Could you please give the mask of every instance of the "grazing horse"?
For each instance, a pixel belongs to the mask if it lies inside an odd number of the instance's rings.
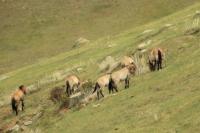
[[[24,96],[26,95],[27,91],[25,86],[23,85],[21,85],[18,90],[15,91],[15,94],[14,92],[11,98],[11,103],[13,112],[17,113],[15,114],[18,115],[18,107],[21,101],[22,109],[23,112],[24,110],[25,105],[24,102]]]
[[[111,77],[111,75],[109,74],[107,74],[97,79],[93,93],[97,92],[97,97],[99,101],[100,97],[100,94],[103,98],[104,96],[102,90],[102,89],[106,87],[110,88],[112,87],[109,87],[111,82],[110,83]],[[112,93],[110,92],[114,90],[109,89],[109,93]],[[115,88],[116,92],[118,92],[117,88]]]
[[[134,60],[132,58],[128,56],[124,56],[120,63],[120,64],[122,67],[122,68],[132,64],[134,64]]]
[[[67,76],[67,77],[65,81],[66,81],[66,92],[68,96],[70,96],[76,92],[78,90],[80,90],[80,84],[81,86],[80,79],[75,75],[71,75]]]
[[[149,55],[149,67],[151,71],[155,71],[157,67],[157,70],[162,69],[162,63],[164,59],[165,54],[164,53],[162,49],[160,48],[156,48],[152,49]]]
[[[136,66],[135,64],[131,64],[131,65],[125,67],[120,70],[115,72],[111,74],[111,79],[109,85],[110,83],[109,89],[112,89],[110,90],[117,88],[117,84],[120,82],[125,81],[125,89],[128,88],[129,88],[129,84],[130,76],[135,74],[136,70]]]

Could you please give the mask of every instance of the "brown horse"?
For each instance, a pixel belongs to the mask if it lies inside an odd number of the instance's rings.
[[[97,92],[97,97],[99,101],[100,98],[100,94],[103,98],[104,96],[102,90],[102,89],[106,87],[110,88],[109,85],[110,85],[111,75],[109,74],[105,74],[107,75],[101,76],[101,77],[97,79],[93,93]],[[109,93],[111,93],[112,90],[109,89]],[[118,91],[117,88],[114,90]]]
[[[109,84],[109,90],[111,90],[117,88],[117,84],[120,82],[125,81],[125,88],[129,88],[129,84],[130,76],[135,74],[136,70],[136,65],[134,64],[130,64],[132,65],[129,65],[125,67],[120,70],[113,73],[111,75],[110,84],[109,82],[110,86]]]
[[[160,48],[155,48],[153,49],[152,49],[149,55],[149,67],[151,71],[155,71],[157,69],[158,70],[162,69],[163,65],[163,63],[162,65],[165,55],[164,51]]]
[[[81,83],[79,77],[78,77],[75,75],[71,75],[67,76],[67,77],[65,81],[66,81],[66,92],[68,96],[70,96],[75,93],[78,91],[76,90],[80,90],[80,87]]]
[[[18,115],[18,107],[21,101],[22,108],[22,111],[24,111],[25,104],[24,103],[24,96],[26,95],[27,91],[26,87],[23,85],[21,85],[18,90],[15,91],[11,97],[11,103],[13,112],[17,113],[15,114]]]

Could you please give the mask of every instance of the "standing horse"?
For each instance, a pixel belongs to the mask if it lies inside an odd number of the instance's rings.
[[[80,90],[80,83],[81,85],[80,80],[76,75],[70,75],[68,76],[67,77],[65,81],[66,81],[66,92],[68,96],[70,96],[75,93],[76,93],[77,90]]]
[[[18,90],[16,90],[15,94],[14,92],[11,98],[11,103],[13,112],[17,113],[15,114],[18,115],[18,107],[21,101],[22,109],[23,112],[24,110],[25,105],[24,102],[24,96],[26,95],[27,91],[25,86],[23,85],[21,85]]]
[[[112,89],[110,90],[117,88],[117,84],[120,82],[125,81],[125,88],[129,88],[129,84],[130,76],[135,74],[136,70],[136,66],[135,64],[131,64],[131,65],[125,67],[120,70],[115,72],[111,74],[111,79],[109,85],[110,83],[109,89]]]
[[[162,65],[165,55],[162,49],[160,48],[155,48],[153,49],[152,49],[149,55],[149,67],[151,71],[155,71],[157,69],[158,70],[162,69],[162,67],[163,63]]]
[[[109,87],[111,84],[111,75],[109,74],[107,74],[97,79],[93,93],[97,92],[97,97],[99,101],[100,97],[100,94],[103,98],[104,96],[102,90],[103,88],[108,87],[109,88],[109,93],[112,93],[110,92],[114,90],[110,89],[112,87]],[[118,92],[117,88],[115,88],[116,92]]]

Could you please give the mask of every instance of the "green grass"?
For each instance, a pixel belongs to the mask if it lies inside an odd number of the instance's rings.
[[[56,55],[63,52],[71,50],[72,46],[79,37],[83,37],[93,41],[99,38],[116,34],[118,34],[122,31],[139,26],[148,22],[153,21],[197,2],[198,0],[156,0],[149,2],[149,0],[136,0],[132,1],[126,0],[53,0],[33,0],[35,1],[27,0],[7,0],[4,2],[0,1],[0,17],[1,21],[0,26],[0,74],[6,73],[17,69],[34,63],[41,59],[45,59]]]
[[[132,78],[130,88],[125,90],[120,85],[120,92],[113,96],[109,96],[102,100],[92,103],[88,106],[80,110],[70,110],[66,113],[62,114],[56,114],[57,105],[52,104],[48,99],[50,90],[56,85],[53,83],[43,88],[38,92],[26,97],[26,112],[20,115],[21,117],[30,115],[43,107],[44,113],[43,117],[29,127],[33,129],[37,128],[45,132],[64,132],[77,133],[110,132],[108,133],[117,132],[160,133],[160,132],[167,133],[175,132],[186,133],[198,133],[200,125],[200,121],[199,117],[200,107],[199,103],[200,99],[199,83],[200,77],[199,66],[200,68],[200,46],[199,44],[200,40],[199,35],[189,36],[184,36],[185,26],[191,24],[192,15],[200,8],[200,3],[190,7],[158,20],[136,27],[112,36],[103,38],[93,42],[84,47],[78,49],[74,49],[50,58],[41,60],[34,64],[6,74],[11,77],[4,80],[0,81],[0,85],[1,91],[0,96],[2,100],[6,97],[21,83],[29,85],[44,77],[46,75],[58,70],[66,69],[75,66],[84,66],[84,71],[77,74],[83,79],[92,79],[93,82],[101,74],[98,68],[98,64],[102,59],[108,55],[119,57],[131,52],[135,51],[137,47],[141,42],[142,37],[138,36],[144,31],[148,29],[160,30],[167,23],[173,24],[174,26],[149,39],[154,41],[149,48],[159,46],[167,50],[167,67],[161,71],[152,73],[147,73],[143,75]],[[6,116],[0,109],[0,122],[6,123],[11,121],[16,118],[10,114]],[[109,43],[116,44],[113,48],[108,48]],[[101,104],[95,109],[92,104]],[[104,5],[95,10],[108,7]],[[9,108],[7,105],[1,108]],[[57,84],[63,84],[61,81]]]

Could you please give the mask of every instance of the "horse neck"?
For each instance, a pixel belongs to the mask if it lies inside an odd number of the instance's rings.
[[[22,93],[22,98],[25,94],[25,92],[21,90],[18,90]]]

